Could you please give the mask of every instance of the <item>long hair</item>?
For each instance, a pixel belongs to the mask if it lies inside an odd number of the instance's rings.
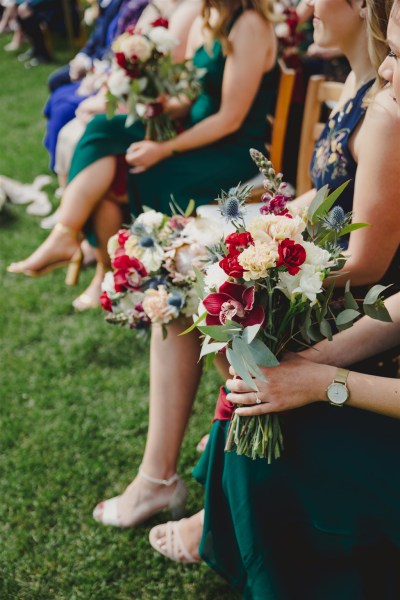
[[[281,19],[274,13],[273,0],[203,0],[202,15],[204,28],[211,34],[212,40],[219,40],[223,48],[224,54],[228,54],[231,50],[231,46],[228,39],[229,33],[229,26],[235,11],[241,8],[244,10],[249,9],[255,10],[259,14],[267,21],[272,22],[276,22]],[[216,23],[211,23],[211,13],[212,9],[216,9],[218,13],[218,17]]]
[[[385,58],[388,50],[386,40],[388,21],[393,4],[393,0],[366,0],[369,53],[372,64],[377,74],[379,67]],[[378,76],[377,85],[378,88],[383,86],[385,82]]]

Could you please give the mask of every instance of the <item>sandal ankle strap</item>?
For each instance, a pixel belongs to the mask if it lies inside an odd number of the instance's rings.
[[[70,227],[59,222],[57,223],[56,223],[53,229],[55,231],[65,235],[68,235],[76,239],[80,236],[80,232],[75,230]]]
[[[176,473],[173,475],[168,479],[159,479],[151,477],[147,475],[143,472],[141,468],[139,468],[139,475],[145,480],[151,483],[153,483],[159,485],[163,485],[168,487],[172,485],[179,480],[179,476]]]

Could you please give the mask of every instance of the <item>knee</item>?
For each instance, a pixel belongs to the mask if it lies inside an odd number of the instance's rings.
[[[21,19],[26,19],[32,16],[33,15],[33,11],[29,6],[27,3],[22,3],[24,4],[19,5],[17,10],[18,16]]]

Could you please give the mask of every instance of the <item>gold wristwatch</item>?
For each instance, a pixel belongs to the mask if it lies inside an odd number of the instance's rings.
[[[350,394],[347,385],[347,379],[350,371],[342,368],[338,368],[335,375],[333,382],[327,387],[326,393],[329,403],[335,406],[342,406],[348,401]]]

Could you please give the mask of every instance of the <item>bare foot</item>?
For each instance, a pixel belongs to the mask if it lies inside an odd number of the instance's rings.
[[[20,273],[24,273],[33,275],[43,273],[57,266],[69,261],[79,247],[77,239],[78,234],[71,231],[67,232],[54,229],[43,243],[25,260],[11,264],[8,268],[9,272]]]

